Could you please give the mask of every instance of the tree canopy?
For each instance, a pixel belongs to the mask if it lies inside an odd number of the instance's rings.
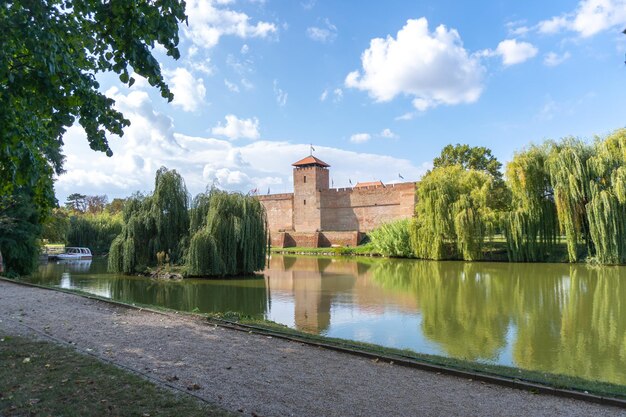
[[[435,158],[433,161],[434,168],[443,167],[454,165],[459,165],[465,169],[473,169],[479,171],[484,171],[488,173],[493,177],[498,179],[502,178],[501,168],[502,164],[492,155],[491,150],[485,147],[471,147],[466,144],[457,144],[455,145],[449,144],[442,149],[440,156]]]
[[[21,1],[4,3],[0,8],[0,121],[0,194],[10,194],[15,186],[32,188],[34,203],[44,210],[53,203],[52,175],[62,173],[64,158],[61,151],[65,130],[76,122],[82,126],[92,149],[112,154],[107,138],[108,134],[123,135],[123,128],[130,123],[121,113],[114,109],[114,101],[100,92],[96,74],[103,72],[117,73],[122,82],[130,86],[135,81],[130,74],[134,71],[160,90],[162,96],[170,100],[174,98],[163,78],[158,63],[151,53],[157,43],[162,45],[171,57],[178,59],[178,23],[185,20],[184,0],[157,0],[148,2],[84,0],[51,0],[47,1]]]
[[[482,246],[486,233],[494,229],[500,202],[491,198],[501,192],[493,189],[504,186],[503,182],[494,180],[487,172],[470,169],[464,169],[460,164],[435,168],[422,178],[417,189],[416,218],[412,232],[412,241],[416,256],[420,258],[433,259],[459,258],[467,260],[480,259]]]
[[[59,0],[37,1],[4,1],[0,7],[0,119],[0,197],[17,204],[1,210],[4,216],[21,216],[11,220],[12,225],[30,221],[32,227],[21,227],[20,231],[34,233],[26,238],[22,235],[21,242],[10,240],[11,235],[5,234],[0,245],[8,264],[16,252],[12,249],[31,244],[28,253],[35,253],[38,248],[36,239],[41,229],[40,222],[46,219],[55,203],[53,176],[63,173],[64,157],[62,153],[63,137],[67,128],[77,123],[84,129],[91,149],[113,155],[106,136],[112,134],[123,136],[123,128],[131,124],[114,106],[114,101],[100,91],[97,75],[105,72],[117,74],[121,82],[131,86],[135,81],[131,74],[137,73],[158,89],[163,97],[171,101],[173,96],[163,78],[159,64],[152,54],[152,49],[160,43],[168,55],[178,60],[178,24],[186,19],[184,0],[127,1],[123,0]],[[33,263],[21,254],[14,269],[26,274]],[[33,214],[22,209],[25,200],[38,212]]]
[[[174,170],[169,170],[162,166],[157,172],[155,178],[155,191],[150,197],[137,194],[127,200],[123,212],[123,224],[121,232],[111,243],[109,259],[109,269],[113,272],[133,273],[141,270],[148,266],[156,264],[158,252],[165,252],[173,263],[177,263],[181,261],[187,246],[189,227],[189,197],[183,178]]]

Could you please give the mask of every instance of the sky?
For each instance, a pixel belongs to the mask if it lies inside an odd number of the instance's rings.
[[[123,137],[109,136],[113,157],[90,150],[81,126],[72,126],[64,137],[65,173],[56,178],[55,191],[61,205],[71,192],[124,198],[137,191],[151,193],[156,170],[163,166],[181,173],[192,196],[212,185],[234,192],[280,193],[293,191],[291,164],[311,153],[330,164],[333,187],[349,187],[351,182],[380,180],[386,183],[419,180],[445,145],[459,143],[488,147],[503,164],[528,144],[575,135],[589,141],[626,126],[626,34],[626,0],[536,1],[438,1],[228,0],[187,0],[188,24],[181,24],[180,60],[172,60],[158,44],[153,52],[175,97],[170,104],[142,78],[129,89],[110,74],[99,74],[102,89],[131,122]]]

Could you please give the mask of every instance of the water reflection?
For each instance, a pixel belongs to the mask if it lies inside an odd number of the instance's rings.
[[[355,259],[291,256],[272,256],[267,270],[257,279],[215,280],[186,280],[182,282],[168,282],[106,274],[104,262],[96,261],[88,267],[70,264],[47,264],[31,280],[46,284],[79,289],[127,302],[161,305],[179,310],[209,312],[237,311],[250,316],[264,317],[305,331],[435,354],[626,384],[626,308],[620,304],[626,300],[626,267],[588,267],[584,265],[432,262],[380,259]]]

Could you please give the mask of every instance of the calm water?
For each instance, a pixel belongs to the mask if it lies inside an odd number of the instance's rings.
[[[583,265],[438,262],[382,259],[349,259],[274,255],[263,277],[232,280],[186,280],[182,282],[167,282],[108,274],[103,260],[71,264],[51,263],[41,266],[39,273],[29,278],[32,282],[81,290],[121,301],[160,305],[183,311],[217,312],[236,311],[261,318],[266,318],[308,332],[439,355],[577,376],[589,379],[626,384],[626,267],[590,267]]]

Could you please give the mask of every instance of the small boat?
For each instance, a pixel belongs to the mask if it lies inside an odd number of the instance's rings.
[[[61,260],[92,260],[92,254],[89,248],[79,247],[66,247],[65,253],[60,254],[56,255],[56,259]]]

